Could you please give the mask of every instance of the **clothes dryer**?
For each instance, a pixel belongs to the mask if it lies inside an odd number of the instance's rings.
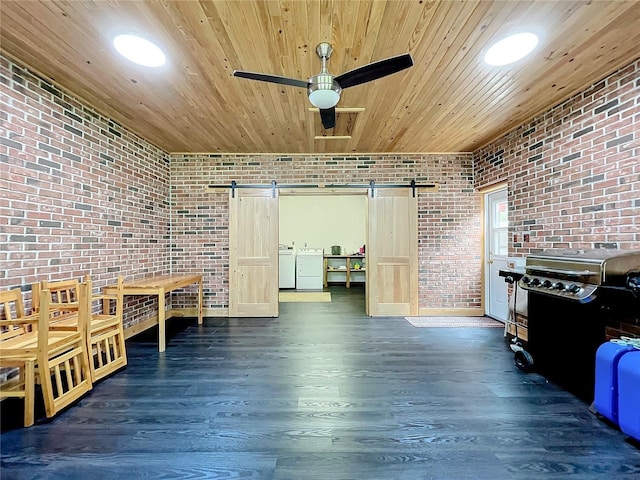
[[[296,257],[296,288],[299,290],[322,290],[323,286],[323,270],[324,254],[323,249],[313,248],[302,248],[298,250]]]

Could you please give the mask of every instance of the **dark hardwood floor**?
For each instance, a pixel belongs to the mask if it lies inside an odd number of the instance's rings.
[[[587,405],[536,374],[525,374],[514,367],[513,356],[498,328],[471,329],[415,328],[401,318],[366,318],[363,290],[332,287],[333,303],[282,303],[279,319],[207,318],[203,327],[181,319],[174,319],[166,353],[158,354],[154,331],[128,341],[129,367],[95,386],[91,393],[52,421],[21,429],[20,403],[2,402],[1,479],[165,479],[169,478],[316,479],[636,479],[640,478],[640,451],[626,436],[589,413]]]

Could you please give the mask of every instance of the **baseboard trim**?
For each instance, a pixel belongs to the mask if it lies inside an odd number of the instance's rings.
[[[515,338],[517,332],[519,339],[526,342],[528,341],[528,327],[521,325],[517,325],[517,329],[513,323],[509,323],[507,326],[507,333]]]
[[[158,324],[158,317],[154,316],[143,321],[124,328],[124,334],[126,340]]]
[[[419,316],[484,316],[484,311],[480,308],[419,308]]]
[[[195,308],[191,308],[171,309],[167,311],[167,318],[176,317],[182,317],[180,318],[191,317],[196,318],[198,315],[198,311],[197,307]],[[228,308],[203,308],[203,317],[228,317],[229,313]]]
[[[158,316],[156,315],[140,322],[124,328],[124,334],[126,340],[153,327],[158,324]],[[198,308],[185,308],[183,309],[170,309],[166,311],[166,319],[177,318],[197,318],[198,314]],[[203,308],[203,317],[228,317],[229,315],[228,308]]]

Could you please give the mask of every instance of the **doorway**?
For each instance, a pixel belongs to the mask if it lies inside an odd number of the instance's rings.
[[[495,189],[485,192],[484,199],[485,230],[484,234],[485,242],[485,299],[485,314],[500,321],[506,322],[508,317],[508,288],[503,278],[499,276],[499,271],[507,268],[508,260],[508,202],[506,186],[501,186]]]
[[[230,273],[229,278],[230,316],[277,316],[278,294],[279,196],[294,195],[358,195],[366,199],[367,232],[366,239],[365,299],[367,315],[374,316],[418,315],[417,196],[414,189],[404,188],[348,188],[286,189],[249,187],[253,190],[249,197],[260,197],[270,218],[268,222],[258,217],[258,211],[242,207],[245,195],[230,195],[230,219],[229,223],[230,253]],[[248,238],[250,232],[261,239],[258,243]],[[270,315],[260,315],[258,311],[264,311],[269,307]],[[245,288],[256,293],[256,295],[246,295]],[[240,242],[241,248],[234,246],[233,241]],[[266,227],[269,231],[257,231]]]
[[[297,265],[295,270],[296,276],[294,285],[281,283],[280,288],[293,288],[297,290],[314,289],[321,289],[329,284],[341,285],[347,288],[353,286],[364,294],[365,270],[361,267],[366,264],[360,253],[366,243],[367,227],[367,205],[366,190],[362,190],[359,195],[281,195],[279,205],[279,245],[281,257],[291,252],[295,257]],[[305,285],[304,268],[308,264],[307,273],[313,281]],[[347,260],[353,260],[349,266],[360,268],[347,270]],[[321,254],[317,262],[313,253],[319,250]],[[349,258],[350,254],[358,257]],[[312,255],[304,254],[310,251]]]

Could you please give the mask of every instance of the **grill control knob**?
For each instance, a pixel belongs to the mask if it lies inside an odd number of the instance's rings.
[[[532,278],[529,284],[532,286],[538,286],[540,284],[540,280],[537,278]]]
[[[549,280],[544,280],[542,283],[542,287],[546,288],[550,288],[552,285],[551,281]]]
[[[522,278],[522,282],[527,285],[531,282],[531,279],[529,277],[525,276],[523,277]]]
[[[561,282],[554,282],[552,286],[553,289],[562,290],[564,288],[564,284]]]
[[[566,290],[572,293],[576,293],[580,292],[581,288],[579,285],[573,284],[571,284],[566,287]]]

